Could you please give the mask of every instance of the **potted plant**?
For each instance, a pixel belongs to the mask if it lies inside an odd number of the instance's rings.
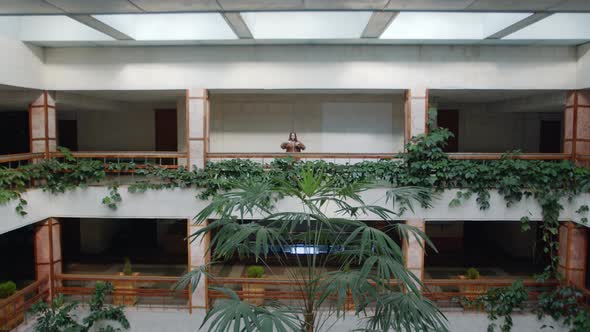
[[[263,285],[254,283],[246,283],[242,285],[244,295],[249,296],[244,300],[252,304],[258,305],[262,305],[264,302],[264,289]],[[265,271],[264,267],[259,265],[248,266],[245,270],[245,274],[247,278],[254,278],[259,279],[264,277]]]
[[[116,295],[114,298],[114,303],[117,305],[132,306],[137,303],[137,296],[135,295],[123,294],[125,295]],[[131,281],[118,281],[114,283],[115,290],[123,290],[124,293],[131,292],[136,288],[135,282]],[[140,274],[137,272],[133,272],[131,263],[129,257],[125,257],[124,262],[123,271],[119,273],[119,276],[137,276]]]
[[[23,305],[25,296],[21,295],[15,299],[11,299],[11,303],[9,304],[3,305],[3,300],[8,298],[12,296],[16,293],[17,288],[15,283],[11,281],[7,281],[0,284],[0,331],[9,330],[13,329],[17,326],[23,321],[24,317],[24,312],[17,312],[17,308]]]
[[[483,285],[464,284],[459,286],[459,290],[463,295],[464,301],[463,306],[467,309],[478,309],[481,305],[475,305],[473,302],[477,297],[485,292],[485,286]],[[480,273],[475,267],[471,267],[466,270],[465,275],[460,275],[458,279],[465,280],[478,280],[480,277]]]

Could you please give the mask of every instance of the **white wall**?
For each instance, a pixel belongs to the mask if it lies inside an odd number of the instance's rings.
[[[211,131],[210,135],[212,152],[282,152],[279,145],[287,140],[289,132],[293,131],[297,132],[298,138],[308,147],[304,152],[359,153],[393,153],[403,150],[403,99],[398,95],[373,97],[367,96],[356,98],[348,96],[310,95],[289,95],[275,96],[251,95],[224,97],[223,95],[212,99],[211,106]]]
[[[539,46],[386,46],[382,45],[330,46],[309,45],[305,46],[259,46],[218,46],[95,48],[50,48],[45,50],[46,68],[43,86],[59,89],[180,89],[188,87],[262,89],[345,89],[468,88],[493,89],[576,89],[577,52],[575,47]]]
[[[32,88],[44,88],[46,81],[44,59],[44,53],[42,49],[38,47],[25,44],[19,41],[5,39],[0,37],[0,69],[0,84],[9,85]]]
[[[578,75],[578,80],[577,84],[579,88],[590,88],[590,43],[586,44],[578,47],[577,52],[578,50],[578,69],[577,67]]]

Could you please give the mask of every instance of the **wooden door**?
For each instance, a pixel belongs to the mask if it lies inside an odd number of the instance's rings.
[[[155,111],[155,123],[156,151],[177,151],[177,114],[176,109],[161,109]]]
[[[437,119],[437,123],[438,127],[447,128],[455,136],[448,140],[448,144],[442,149],[446,152],[458,152],[459,128],[459,114],[457,110],[438,110]]]

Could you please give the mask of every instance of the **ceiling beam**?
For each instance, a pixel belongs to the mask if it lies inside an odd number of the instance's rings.
[[[253,36],[250,30],[240,14],[241,13],[235,12],[225,12],[221,13],[224,19],[236,35],[241,39],[253,39]]]
[[[381,35],[399,14],[399,12],[393,11],[379,11],[372,14],[362,34],[361,33],[361,38],[379,38]]]
[[[125,34],[109,25],[106,24],[96,19],[90,15],[69,15],[67,16],[79,22],[113,38],[117,40],[134,40],[133,38]]]
[[[551,13],[537,12],[495,33],[485,38],[486,39],[500,39],[505,37],[511,34],[535,23],[553,14]]]

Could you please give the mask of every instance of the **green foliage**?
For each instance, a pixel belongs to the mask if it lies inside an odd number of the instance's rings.
[[[37,303],[31,308],[31,312],[38,315],[34,329],[35,332],[90,332],[97,322],[115,323],[122,328],[114,327],[109,324],[99,329],[99,331],[109,331],[114,332],[121,331],[121,328],[126,330],[131,327],[123,311],[122,307],[115,307],[108,305],[104,305],[105,297],[113,292],[113,287],[111,283],[97,282],[95,285],[95,291],[89,303],[89,314],[79,323],[73,313],[78,307],[78,302],[65,303],[63,294],[58,294],[51,303],[41,302]]]
[[[102,204],[107,206],[108,207],[113,210],[117,209],[118,205],[122,200],[120,193],[118,191],[118,185],[114,184],[116,185],[113,185],[109,186],[109,195],[103,198],[102,203]]]
[[[232,185],[236,188],[232,192],[218,194],[195,218],[195,222],[203,226],[189,237],[196,240],[210,233],[211,239],[208,250],[214,262],[221,262],[239,257],[250,258],[268,265],[271,260],[277,264],[297,267],[286,269],[289,279],[297,283],[304,299],[302,304],[276,305],[266,318],[272,328],[285,321],[285,313],[301,313],[303,320],[294,327],[285,327],[289,331],[313,331],[326,322],[321,320],[332,315],[339,317],[345,314],[346,299],[351,295],[357,315],[366,317],[367,329],[397,330],[401,327],[408,327],[415,331],[447,331],[446,320],[440,311],[420,293],[421,281],[404,267],[404,257],[401,247],[387,233],[396,233],[403,239],[414,237],[432,247],[432,243],[421,230],[402,223],[390,222],[400,216],[400,210],[411,209],[414,203],[429,205],[431,192],[423,188],[411,187],[398,187],[389,189],[385,197],[388,207],[365,204],[360,194],[371,187],[364,181],[350,181],[344,184],[323,169],[310,168],[291,171],[300,165],[282,163],[286,176],[267,178],[261,181],[247,180]],[[223,288],[214,288],[227,294],[231,299],[216,306],[205,319],[211,323],[210,330],[221,331],[232,325],[248,331],[270,331],[257,325],[261,319],[255,306],[239,300],[233,291]],[[289,248],[295,246],[310,248],[330,247],[326,254],[297,256],[289,260],[278,248]],[[372,215],[388,224],[385,231],[358,220],[359,215]],[[281,198],[294,200],[301,209],[281,211],[276,203]],[[339,212],[337,218],[325,215],[328,205]],[[337,271],[327,272],[327,263],[340,265]],[[371,316],[366,316],[373,308],[379,309]],[[323,310],[328,310],[327,315],[317,315]],[[399,284],[391,285],[391,279],[397,280]]]
[[[522,280],[518,280],[510,286],[502,288],[496,288],[490,289],[487,293],[477,297],[475,300],[466,302],[473,302],[470,304],[482,305],[487,313],[488,317],[491,322],[488,326],[487,332],[494,332],[498,326],[496,322],[498,319],[503,318],[503,322],[499,327],[501,332],[510,332],[513,325],[513,323],[511,315],[514,309],[523,309],[525,301],[528,299],[528,294],[523,284]]]
[[[540,294],[536,311],[539,320],[548,315],[556,321],[562,321],[565,325],[570,327],[572,332],[577,332],[590,331],[590,315],[584,307],[580,304],[583,297],[582,293],[572,287],[559,287],[552,292],[544,293]],[[544,329],[549,326],[543,326]]]
[[[126,276],[130,276],[134,273],[132,271],[132,267],[131,262],[129,257],[125,257],[124,260],[123,274]]]
[[[17,288],[15,283],[11,281],[5,281],[7,282],[0,283],[0,299],[3,299],[9,297],[15,293]]]
[[[249,278],[263,278],[265,273],[265,270],[263,266],[257,265],[251,265],[253,266],[248,266],[246,269],[246,276]]]
[[[479,279],[480,275],[480,273],[476,268],[470,267],[472,268],[468,268],[466,272],[466,278],[472,280]]]

